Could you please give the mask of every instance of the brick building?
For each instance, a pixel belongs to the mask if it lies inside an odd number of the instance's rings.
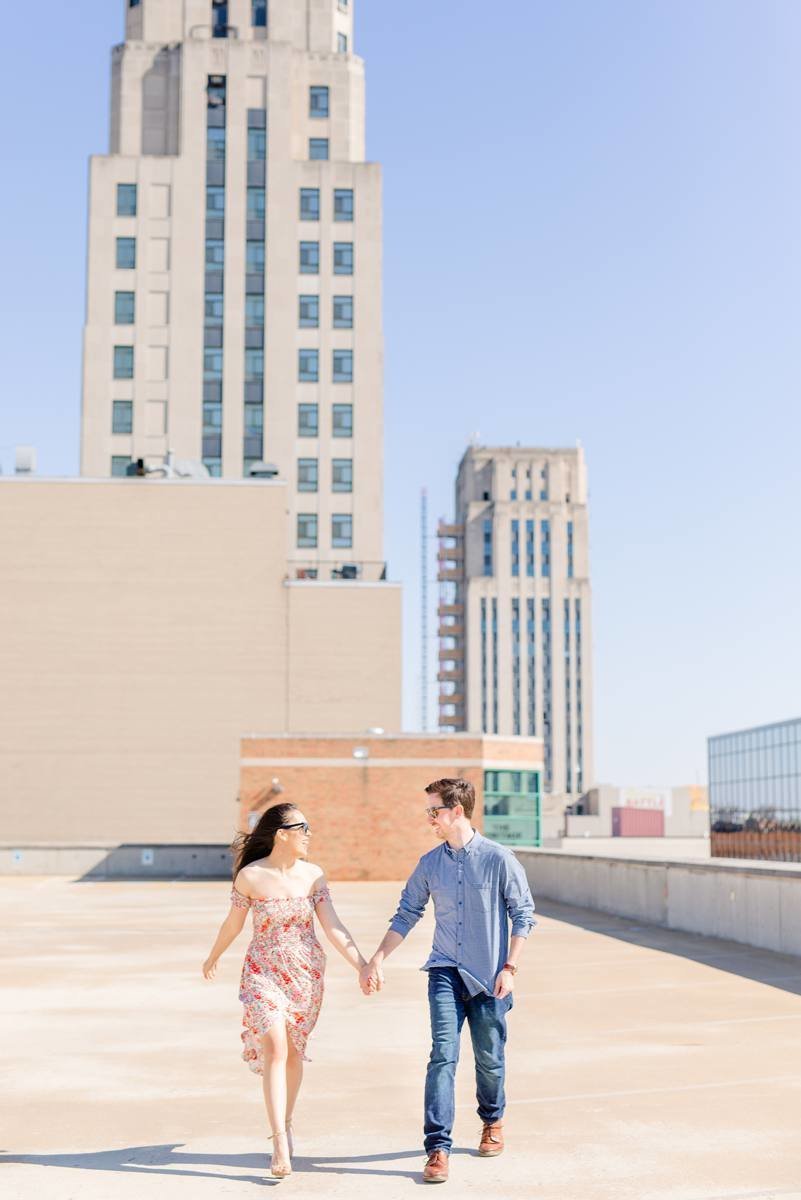
[[[273,788],[276,801],[291,801],[301,807],[313,830],[311,857],[323,867],[330,878],[342,880],[384,880],[405,878],[419,857],[436,844],[423,811],[429,801],[422,790],[430,781],[445,776],[461,776],[473,782],[478,797],[473,823],[487,835],[506,845],[540,845],[540,806],[543,748],[541,739],[458,733],[443,735],[370,733],[363,735],[252,735],[241,740],[241,828],[246,828],[248,807]]]

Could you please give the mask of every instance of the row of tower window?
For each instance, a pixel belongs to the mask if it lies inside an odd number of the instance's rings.
[[[312,549],[318,547],[318,515],[313,513],[298,513],[297,518],[297,532],[296,543],[298,548],[307,548]],[[353,519],[351,514],[331,514],[331,548],[351,548],[353,540]]]
[[[317,493],[319,489],[319,460],[315,458],[299,458],[297,462],[297,488],[298,492]],[[331,485],[331,491],[338,493],[351,493],[353,489],[353,460],[349,458],[334,458],[331,463],[332,470]]]
[[[354,378],[353,365],[353,350],[332,350],[332,383],[352,383]],[[315,349],[299,349],[298,354],[298,382],[319,382],[319,351]]]
[[[332,407],[332,419],[331,436],[338,438],[353,438],[354,429],[353,404],[335,403]],[[315,403],[304,403],[298,404],[298,424],[297,433],[298,437],[318,438],[320,434],[319,411],[319,405]]]
[[[135,293],[131,291],[116,291],[114,295],[114,323],[118,325],[135,325],[136,305]],[[337,295],[332,298],[332,329],[353,329],[354,302],[351,295]],[[299,312],[298,319],[300,328],[320,328],[320,297],[316,295],[300,295],[299,300]],[[256,295],[247,295],[246,300],[245,324],[250,329],[264,325],[264,297]],[[211,294],[206,296],[206,323],[223,323],[224,296]]]
[[[352,242],[333,242],[333,275],[354,275],[354,246]],[[299,247],[299,273],[304,274],[320,274],[320,243],[316,241],[302,241]],[[136,237],[116,237],[116,269],[135,269],[137,264]],[[224,267],[225,249],[224,239],[207,239],[205,246],[205,262],[207,271],[222,271]],[[263,273],[265,260],[265,243],[261,241],[249,241],[247,245],[247,273]]]
[[[353,222],[355,214],[354,190],[350,188],[334,188],[333,193],[333,205],[332,214],[334,222]],[[299,219],[306,221],[319,221],[321,213],[321,188],[303,188],[299,189]],[[117,184],[116,213],[118,217],[136,217],[138,208],[137,184]],[[265,188],[250,186],[247,190],[248,219],[262,219],[265,215]],[[221,185],[207,186],[207,214],[224,215],[225,189]],[[216,157],[224,157],[225,127],[210,129],[208,134],[220,139],[214,142]],[[263,141],[266,135],[263,130],[249,129],[249,138],[256,136]],[[249,160],[254,159],[249,146]]]

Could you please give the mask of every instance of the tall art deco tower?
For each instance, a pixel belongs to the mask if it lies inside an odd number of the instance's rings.
[[[274,464],[286,484],[293,542],[287,549],[294,574],[325,579],[343,567],[367,580],[380,575],[382,554],[381,168],[365,162],[364,68],[353,52],[352,0],[125,0],[126,40],[113,50],[110,153],[91,160],[87,315],[84,346],[82,474],[98,477],[124,473],[132,458],[159,465],[167,455],[204,462],[211,476],[242,480],[259,461]]]

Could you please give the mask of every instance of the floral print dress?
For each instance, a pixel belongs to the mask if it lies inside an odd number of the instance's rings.
[[[263,1075],[262,1037],[278,1018],[285,1019],[288,1034],[302,1059],[308,1061],[305,1052],[307,1041],[317,1021],[323,997],[323,978],[326,956],[315,934],[313,919],[315,905],[331,897],[327,887],[320,888],[310,896],[272,899],[251,899],[232,887],[231,902],[236,908],[252,908],[253,935],[245,957],[241,976],[239,998],[244,1005],[242,1038],[243,1046],[242,1056],[251,1070]]]

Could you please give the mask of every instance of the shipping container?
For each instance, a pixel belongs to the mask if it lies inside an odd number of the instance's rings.
[[[664,837],[664,812],[660,809],[652,809],[628,807],[613,807],[611,811],[612,817],[612,836],[617,837]]]

